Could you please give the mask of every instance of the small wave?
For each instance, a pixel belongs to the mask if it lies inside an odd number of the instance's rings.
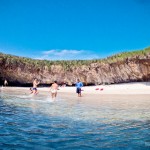
[[[31,98],[35,95],[30,94],[32,95],[19,95],[15,97],[22,98]]]
[[[41,99],[34,98],[36,99],[32,98],[31,97],[30,101],[33,101],[45,103],[52,103],[58,100],[54,99],[53,99],[49,97],[48,97],[44,99],[41,98]]]

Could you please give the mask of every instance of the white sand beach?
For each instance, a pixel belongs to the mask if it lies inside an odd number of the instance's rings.
[[[150,102],[150,83],[146,82],[142,82],[138,83],[133,83],[117,84],[111,85],[87,86],[83,87],[82,96],[83,97],[79,97],[76,93],[76,88],[74,87],[59,87],[58,94],[56,100],[52,100],[51,97],[50,88],[47,87],[39,88],[38,89],[39,94],[35,95],[31,95],[30,92],[29,87],[5,87],[1,88],[1,92],[2,96],[5,92],[7,94],[5,95],[11,94],[17,96],[15,95],[19,94],[20,101],[21,100],[27,99],[35,102],[36,101],[50,102],[59,101],[65,102],[70,105],[73,106],[77,104],[80,104],[86,107],[89,106],[93,108],[104,107],[108,108],[110,107],[119,110],[126,110],[126,112],[122,112],[125,114],[122,117],[124,120],[125,118],[129,120],[136,118],[141,119],[141,115],[143,120],[149,118],[149,113],[144,113],[143,115],[143,109],[149,110]],[[132,115],[132,109],[139,110],[137,114]],[[115,117],[119,119],[122,114],[122,113],[118,112],[120,113],[116,113]],[[33,110],[35,109],[36,105],[36,104],[33,103]],[[131,114],[128,112],[131,111]],[[99,90],[95,90],[98,89],[99,87]]]
[[[121,105],[122,107],[122,101],[123,103],[125,102],[133,106],[133,105],[140,106],[145,104],[147,107],[147,102],[149,106],[150,100],[150,83],[148,82],[138,82],[136,83],[130,83],[118,84],[108,85],[88,86],[84,86],[82,89],[82,97],[78,97],[78,95],[76,93],[76,88],[74,87],[59,87],[57,98],[57,99],[61,99],[77,101],[90,105],[94,106],[98,106],[104,104],[114,103],[118,109]],[[5,90],[8,94],[8,92],[12,93],[14,92],[25,95],[30,95],[29,87],[1,87],[1,91],[5,92]],[[51,99],[50,88],[46,87],[39,87],[38,90],[39,94],[34,96],[36,97],[40,96],[40,98],[43,97],[43,99],[41,100],[45,101],[44,97],[47,96]],[[146,103],[142,103],[145,101],[146,101]]]
[[[142,82],[140,83],[128,83],[118,84],[106,85],[90,86],[84,86],[82,89],[82,94],[101,94],[99,95],[108,94],[150,94],[150,82]],[[59,90],[60,88],[59,92],[63,92],[74,93],[75,91],[75,87],[60,87]]]
[[[125,95],[130,95],[134,94],[135,95],[146,94],[150,94],[150,82],[137,82],[133,83],[126,83],[120,84],[104,85],[90,86],[86,86],[82,87],[82,94],[83,96],[87,94],[102,95],[122,95],[127,94]],[[71,87],[65,86],[67,87],[59,87],[58,94],[60,93],[69,94],[75,94],[76,90],[76,88],[75,87]],[[24,91],[29,90],[29,87],[11,87],[7,86],[9,87],[1,87],[1,90],[20,90]],[[50,90],[50,88],[46,87],[38,87],[38,91],[41,92],[49,92]]]

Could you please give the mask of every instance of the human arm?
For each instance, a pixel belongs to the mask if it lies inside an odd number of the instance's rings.
[[[83,87],[83,83],[81,82],[80,81],[80,86]]]

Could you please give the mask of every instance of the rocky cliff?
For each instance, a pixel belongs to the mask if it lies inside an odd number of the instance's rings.
[[[117,55],[104,60],[79,61],[49,61],[35,60],[27,58],[20,57],[3,54],[0,54],[0,79],[1,85],[5,78],[13,85],[24,85],[32,83],[33,78],[37,77],[36,78],[41,81],[41,84],[50,84],[56,79],[59,83],[66,82],[70,85],[75,84],[77,77],[87,85],[102,84],[107,84],[118,83],[138,81],[146,81],[150,80],[150,53],[147,52],[143,55],[135,54],[132,56],[123,57],[122,59],[118,59],[120,55]]]

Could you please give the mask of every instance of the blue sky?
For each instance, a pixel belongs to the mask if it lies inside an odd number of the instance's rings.
[[[33,58],[54,60],[59,59],[86,59],[103,58],[120,52],[141,49],[150,46],[150,0],[0,0],[0,52]]]

